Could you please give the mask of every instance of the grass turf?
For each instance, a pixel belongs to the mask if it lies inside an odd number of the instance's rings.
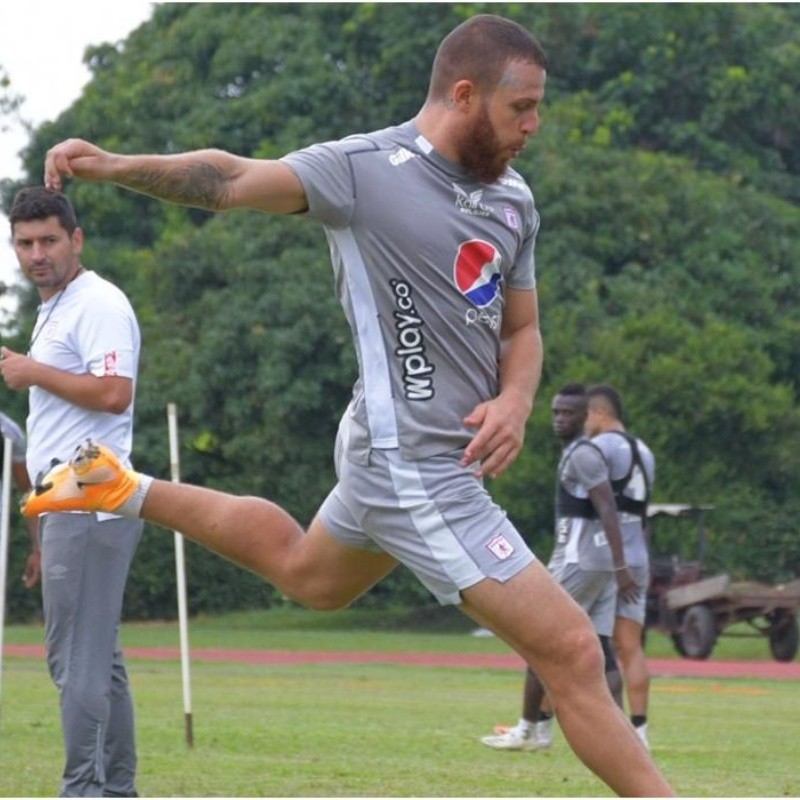
[[[610,792],[579,763],[558,733],[552,750],[539,753],[496,753],[477,742],[496,722],[515,720],[520,704],[521,676],[513,671],[374,665],[253,666],[229,663],[192,663],[195,748],[185,747],[179,664],[134,660],[128,664],[136,700],[140,759],[139,792],[145,796],[408,797],[610,796]],[[656,760],[679,793],[688,796],[799,796],[800,782],[796,768],[796,721],[800,713],[800,688],[791,682],[655,679],[651,697],[651,736]],[[291,610],[192,620],[192,646],[264,647],[308,649],[439,650],[470,652],[505,652],[502,642],[465,635],[469,628],[412,620],[401,614],[346,612],[340,615],[309,614]],[[56,792],[62,761],[56,694],[41,660],[7,657],[4,661],[0,726],[0,796],[51,796]],[[127,646],[177,645],[175,624],[124,625]],[[38,626],[12,626],[6,633],[7,643],[42,642]],[[767,656],[763,640],[732,640],[736,648],[750,647],[750,657]]]

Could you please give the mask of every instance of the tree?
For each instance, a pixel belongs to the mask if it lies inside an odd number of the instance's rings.
[[[598,4],[553,10],[544,22],[543,36],[552,43],[552,67],[559,97],[570,96],[573,121],[571,139],[686,155],[697,167],[722,172],[739,181],[766,189],[796,203],[800,157],[796,84],[800,58],[800,8],[791,5],[705,4],[657,4],[646,7],[633,4]]]
[[[9,123],[5,120],[9,118],[15,119],[24,100],[22,96],[13,91],[13,86],[10,78],[4,67],[0,63],[0,131],[4,131],[8,130]]]

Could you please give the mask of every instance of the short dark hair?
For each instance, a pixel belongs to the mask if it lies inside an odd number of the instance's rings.
[[[571,382],[562,386],[555,394],[565,396],[586,395],[586,390],[584,384],[577,382]]]
[[[76,213],[69,199],[62,193],[48,189],[42,186],[26,187],[19,191],[14,198],[9,215],[12,232],[16,223],[37,220],[45,220],[53,216],[57,217],[62,227],[71,235],[78,226]]]
[[[531,33],[519,24],[500,16],[489,14],[478,14],[457,26],[442,40],[437,51],[432,68],[428,98],[442,100],[452,85],[458,80],[467,79],[486,91],[493,91],[502,77],[509,61],[521,61],[535,64],[543,69],[547,68],[547,58],[541,45]]]
[[[587,396],[590,401],[596,397],[604,399],[610,411],[618,421],[625,423],[625,411],[621,395],[616,388],[609,384],[597,384],[591,386],[587,391]]]

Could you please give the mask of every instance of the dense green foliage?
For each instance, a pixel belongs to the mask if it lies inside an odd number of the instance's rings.
[[[610,381],[624,392],[634,430],[647,439],[659,458],[658,500],[710,503],[713,565],[737,574],[777,581],[800,573],[800,497],[794,490],[800,476],[800,7],[789,4],[164,4],[120,46],[100,45],[86,53],[94,78],[74,106],[34,132],[25,159],[31,182],[38,180],[46,147],[67,136],[81,136],[122,152],[170,152],[214,146],[255,157],[274,157],[310,143],[405,120],[424,100],[433,52],[443,34],[477,10],[505,14],[530,27],[542,41],[551,61],[542,132],[515,165],[531,182],[543,222],[536,256],[546,357],[544,379],[521,459],[492,489],[542,557],[549,553],[556,443],[549,429],[549,397],[564,380]],[[332,482],[331,443],[356,370],[348,333],[332,293],[327,251],[321,231],[303,221],[240,212],[216,216],[161,203],[110,186],[76,183],[69,187],[88,235],[85,263],[117,282],[131,295],[144,331],[144,351],[137,409],[137,466],[167,476],[166,402],[180,408],[182,477],[189,482],[271,497],[307,523]],[[215,609],[280,601],[274,591],[198,547],[188,547],[192,609]],[[151,531],[144,540],[131,582],[129,610],[136,616],[163,616],[173,611],[171,537]],[[428,596],[401,570],[361,602],[415,602]],[[27,291],[10,345],[23,347],[37,298]],[[26,398],[16,394],[3,403],[23,419]],[[33,603],[14,587],[11,608],[28,611]],[[4,201],[18,187],[4,183]]]

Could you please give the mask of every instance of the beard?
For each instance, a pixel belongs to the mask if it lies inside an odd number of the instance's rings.
[[[464,134],[459,144],[459,153],[461,163],[478,181],[489,184],[494,183],[505,171],[508,161],[502,157],[500,144],[485,105],[483,105],[479,116],[468,130]]]

